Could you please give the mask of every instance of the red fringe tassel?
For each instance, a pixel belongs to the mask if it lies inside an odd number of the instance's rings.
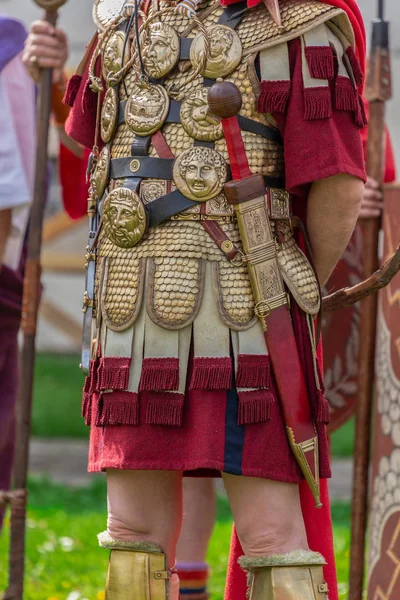
[[[238,359],[238,366],[236,378],[236,384],[238,388],[269,388],[270,384],[271,370],[270,359],[268,355],[249,355],[239,354]]]
[[[177,393],[169,392],[153,393],[155,392],[149,394],[146,418],[146,423],[155,425],[176,426],[181,426],[183,417],[184,395]]]
[[[347,56],[351,65],[357,86],[360,87],[363,85],[364,79],[364,74],[359,61],[352,46],[349,46],[346,51]]]
[[[95,114],[97,110],[97,93],[93,92],[90,86],[91,84],[89,78],[86,82],[83,94],[82,101],[82,110],[84,114],[90,113]]]
[[[338,76],[335,83],[335,107],[337,110],[348,111],[355,111],[357,107],[358,99],[358,92],[354,87],[352,82],[348,77]]]
[[[285,113],[290,94],[291,88],[291,81],[260,81],[260,92],[258,100],[258,112],[263,113]]]
[[[329,46],[311,46],[305,48],[305,54],[311,77],[317,79],[333,79],[334,75],[334,60],[332,48]]]
[[[140,385],[140,391],[175,391],[179,389],[179,358],[145,358],[143,361],[142,371]]]
[[[356,94],[358,95],[355,113],[354,114],[355,122],[360,129],[364,129],[367,126],[368,122],[365,110],[365,107],[364,102],[360,94]]]
[[[123,357],[104,357],[100,359],[100,365],[98,370],[99,386],[98,386],[100,390],[126,390],[129,383],[129,371],[131,362],[131,358]]]
[[[85,421],[85,425],[91,426],[92,399],[91,384],[91,378],[92,377],[88,376],[85,378],[85,382],[83,390],[82,401],[82,409],[81,414]]]
[[[232,384],[232,361],[230,357],[220,357],[201,358],[197,357],[193,359],[193,369],[190,386],[190,390],[227,390],[231,388]]]
[[[263,389],[259,390],[254,390],[239,392],[238,395],[239,399],[238,412],[238,424],[243,425],[259,423],[265,422],[271,419],[271,408],[275,400],[274,396],[271,390],[267,389]]]
[[[134,426],[139,424],[139,401],[138,394],[131,392],[122,391],[104,394],[102,395],[101,402],[99,424],[100,426],[117,425],[130,425]]]
[[[78,75],[73,75],[69,80],[67,86],[63,99],[63,103],[68,106],[72,108],[74,105],[82,80],[82,76]]]
[[[325,87],[304,88],[304,97],[305,111],[304,118],[307,120],[315,120],[331,118],[332,116],[332,101],[330,88],[327,86]]]
[[[323,390],[321,389],[317,391],[318,405],[318,410],[317,421],[320,423],[329,424],[331,421],[330,407]]]

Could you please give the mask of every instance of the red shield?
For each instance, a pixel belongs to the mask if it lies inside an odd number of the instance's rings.
[[[370,513],[370,541],[368,599],[373,600],[398,600],[400,596],[400,273],[379,295],[376,365],[376,391],[375,412],[373,420],[375,430],[374,434]],[[384,259],[394,251],[400,240],[400,185],[387,186],[385,193],[385,207],[383,220],[384,232]]]

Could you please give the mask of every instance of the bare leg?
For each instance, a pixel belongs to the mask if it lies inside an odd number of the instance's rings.
[[[184,478],[183,483],[183,519],[181,532],[177,547],[177,558],[178,562],[204,562],[206,559],[206,555],[209,542],[214,527],[216,515],[216,502],[214,480],[210,478]]]
[[[263,557],[273,554],[284,554],[298,549],[307,550],[308,546],[305,528],[301,510],[298,486],[259,478],[241,477],[223,474],[224,481],[241,545],[246,556],[253,557]]]
[[[131,471],[107,470],[108,503],[108,533],[117,540],[137,542],[148,541],[158,545],[166,555],[168,568],[172,568],[175,564],[176,546],[180,531],[182,519],[182,476],[181,472],[165,471]]]
[[[184,596],[188,600],[193,597],[199,600],[208,598],[207,588],[209,575],[209,569],[206,559],[207,549],[214,526],[216,515],[216,500],[214,480],[210,478],[189,478],[183,479],[183,520],[181,534],[178,542],[177,553],[177,565],[180,581],[180,587]]]

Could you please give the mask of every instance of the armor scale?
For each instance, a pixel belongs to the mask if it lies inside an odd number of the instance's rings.
[[[237,84],[243,99],[240,124],[251,172],[264,175],[270,201],[269,208],[283,280],[301,309],[314,316],[321,306],[317,279],[308,261],[295,242],[290,216],[290,197],[284,189],[284,149],[273,116],[256,110],[261,88],[257,62],[260,55],[262,77],[269,79],[269,66],[287,58],[287,42],[300,36],[305,48],[319,44],[332,48],[336,42],[338,59],[344,38],[349,46],[354,41],[347,17],[341,10],[316,2],[281,1],[281,29],[262,4],[251,10],[223,9],[219,2],[201,1],[195,19],[189,19],[161,1],[158,14],[151,8],[137,44],[133,26],[127,34],[128,19],[117,19],[124,4],[121,0],[97,0],[93,13],[99,32],[102,76],[107,85],[101,113],[101,135],[106,145],[99,158],[91,181],[103,220],[98,240],[95,286],[95,325],[93,329],[92,370],[85,390],[100,390],[101,398],[95,424],[137,424],[136,418],[113,410],[113,393],[123,391],[136,397],[143,389],[162,396],[163,408],[155,407],[148,416],[149,423],[180,424],[190,349],[194,353],[190,389],[230,389],[233,378],[231,352],[233,348],[235,378],[239,392],[266,407],[271,398],[267,350],[257,318],[246,264],[240,261],[241,243],[235,216],[222,190],[229,177],[228,151],[218,120],[207,109],[207,90],[218,77]],[[256,422],[268,419],[268,410],[242,410],[243,422]],[[164,206],[185,207],[157,221],[162,201]],[[319,42],[306,37],[319,30]],[[142,86],[140,67],[149,78]],[[345,77],[352,78],[351,68],[347,63]],[[282,73],[290,81],[290,71]],[[327,81],[319,81],[320,86],[329,85]]]

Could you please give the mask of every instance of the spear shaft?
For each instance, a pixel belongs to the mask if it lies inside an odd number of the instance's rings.
[[[375,369],[374,359],[375,351],[377,311],[377,294],[373,294],[362,301],[361,306],[358,375],[358,389],[356,411],[354,462],[349,589],[348,600],[361,600],[363,592],[368,504],[368,494],[372,406]],[[389,43],[389,23],[383,20],[384,12],[384,0],[378,0],[378,19],[373,21],[371,53],[366,93],[366,97],[369,102],[369,124],[367,150],[367,173],[382,186],[384,177],[385,107],[386,102],[391,98],[391,81]],[[381,227],[381,218],[368,218],[362,224],[363,244],[364,278],[368,277],[379,268],[378,256],[379,234]]]
[[[23,342],[20,365],[20,383],[17,401],[16,449],[14,458],[13,489],[8,498],[11,506],[11,524],[8,586],[3,600],[22,600],[24,589],[25,537],[26,520],[27,480],[29,457],[29,442],[31,423],[33,382],[34,376],[36,331],[40,297],[40,287],[41,267],[40,260],[44,214],[47,192],[47,177],[49,124],[51,108],[52,69],[42,69],[40,76],[37,115],[37,137],[34,188],[28,236],[28,245],[23,297],[22,320]],[[57,20],[57,9],[64,4],[67,0],[35,0],[40,7],[45,9],[44,19],[54,26]]]

